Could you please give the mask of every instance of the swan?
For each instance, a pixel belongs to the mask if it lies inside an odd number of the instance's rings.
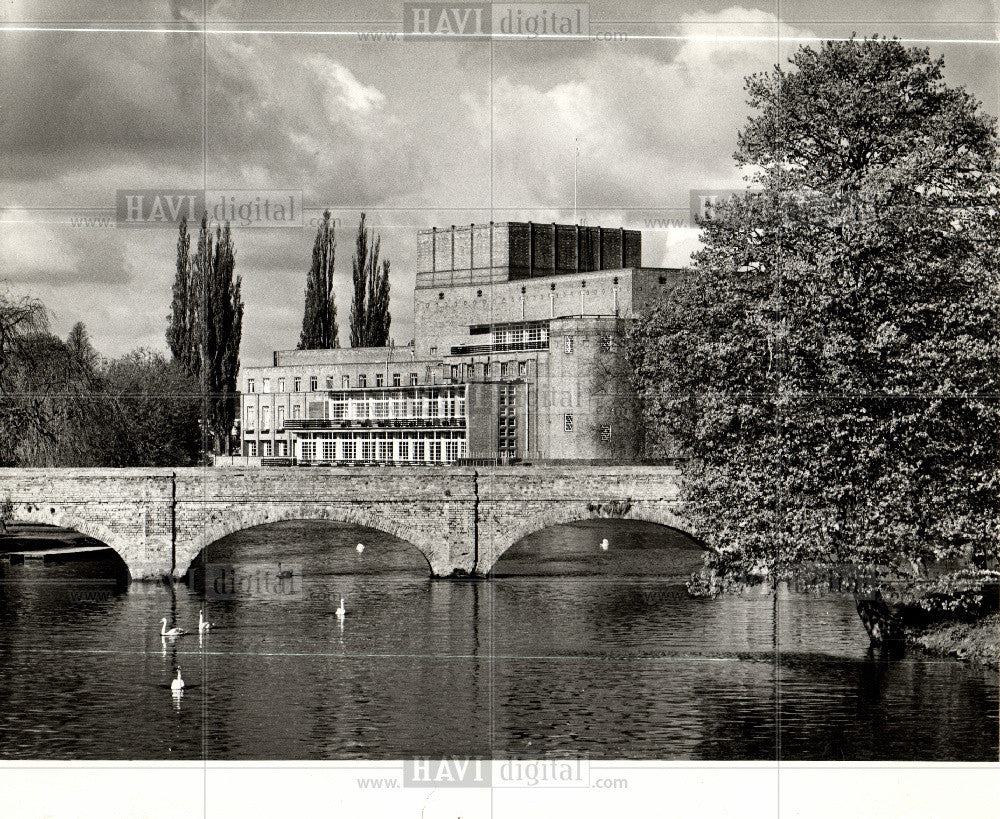
[[[365,548],[364,544],[359,542],[355,547],[358,554],[360,555],[364,552]]]
[[[171,691],[175,693],[179,693],[183,691],[185,684],[181,676],[181,670],[178,666],[176,678],[171,681]]]
[[[340,605],[338,609],[336,609],[335,613],[338,620],[343,621],[346,615],[346,610],[344,606],[344,599],[342,596],[340,600]]]
[[[203,614],[203,608],[199,612],[199,622],[198,626],[200,634],[211,630],[212,624],[205,620]]]
[[[609,548],[609,542],[607,538],[606,538],[601,541],[600,545],[600,549],[603,551],[607,551]]]
[[[187,633],[185,630],[175,627],[167,630],[167,618],[161,618],[161,637],[170,637],[172,638],[181,636]]]

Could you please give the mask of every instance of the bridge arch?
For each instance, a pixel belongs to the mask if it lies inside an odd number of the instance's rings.
[[[440,559],[447,560],[447,554],[441,555],[439,546],[424,542],[419,532],[399,522],[368,510],[354,507],[320,506],[311,504],[268,505],[264,507],[249,506],[233,512],[209,514],[198,534],[177,552],[176,560],[175,577],[183,577],[206,548],[228,536],[250,529],[287,521],[322,521],[366,527],[392,536],[415,547],[427,562],[432,573]]]
[[[113,549],[128,571],[130,581],[133,573],[129,561],[130,551],[129,546],[125,541],[106,526],[69,510],[53,506],[34,504],[15,504],[6,523],[11,524],[21,523],[45,525],[74,531],[98,541]]]
[[[480,544],[479,574],[488,574],[503,555],[516,544],[530,535],[554,526],[601,519],[634,520],[656,524],[673,529],[689,537],[698,544],[706,548],[688,521],[658,503],[632,503],[625,501],[615,501],[607,503],[550,503],[536,514],[506,519],[495,528],[493,542]]]

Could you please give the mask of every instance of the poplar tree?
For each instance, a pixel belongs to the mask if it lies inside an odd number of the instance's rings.
[[[323,221],[317,231],[314,244],[311,267],[307,279],[303,320],[298,349],[330,349],[339,347],[337,316],[334,289],[335,252],[336,248],[335,228],[331,220],[331,214],[328,210],[323,213]]]
[[[380,236],[366,228],[366,216],[362,212],[356,239],[356,248],[352,263],[353,296],[350,319],[350,339],[352,347],[384,346],[388,343],[391,318],[389,311],[389,263],[387,259],[379,266]]]
[[[179,231],[177,247],[175,280],[173,286],[171,312],[168,317],[167,342],[174,361],[181,365],[186,372],[195,377],[200,374],[200,341],[198,337],[198,289],[195,280],[196,272],[190,252],[190,236],[187,226],[187,219],[182,219],[179,224]]]
[[[203,216],[195,262],[196,273],[194,280],[200,295],[199,325],[201,369],[206,425],[214,440],[214,451],[228,455],[231,431],[237,412],[237,381],[242,328],[243,306],[241,294],[241,277],[235,274],[235,250],[229,223],[215,229],[214,239],[208,227],[207,214]]]

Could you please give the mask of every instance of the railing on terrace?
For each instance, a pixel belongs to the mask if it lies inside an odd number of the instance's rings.
[[[368,419],[364,420],[344,419],[304,419],[286,420],[284,429],[292,431],[339,430],[396,429],[465,428],[467,418],[462,417],[440,417],[436,418],[408,419]]]

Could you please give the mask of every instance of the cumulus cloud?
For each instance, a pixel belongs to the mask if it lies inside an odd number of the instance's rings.
[[[402,344],[411,337],[416,231],[420,227],[496,219],[568,220],[572,215],[575,153],[579,145],[577,202],[586,221],[643,229],[645,264],[683,265],[697,244],[697,230],[676,225],[687,218],[690,188],[735,187],[741,180],[731,156],[747,113],[742,78],[777,62],[776,19],[768,10],[734,6],[706,11],[689,2],[680,16],[674,3],[654,11],[640,3],[616,5],[614,14],[591,3],[595,18],[680,20],[664,30],[683,39],[560,43],[366,43],[343,35],[213,34],[206,42],[194,28],[203,5],[187,0],[164,0],[158,5],[116,6],[116,19],[162,19],[192,23],[192,29],[173,34],[5,33],[0,58],[0,159],[4,167],[0,223],[0,276],[51,304],[60,323],[85,319],[103,353],[117,354],[140,342],[161,347],[173,272],[175,237],[168,231],[80,230],[66,223],[83,208],[112,208],[116,188],[172,187],[302,189],[312,217],[328,206],[340,220],[336,288],[346,335],[353,233],[362,209],[381,232],[383,253],[392,259],[393,334]],[[263,361],[272,347],[295,345],[300,324],[302,291],[315,227],[300,230],[237,230],[237,269],[243,275],[246,304],[244,361]],[[208,17],[215,22],[276,19],[271,3],[211,3]],[[341,16],[392,18],[402,7],[356,5]],[[46,19],[88,18],[75,2],[47,6]],[[282,4],[287,19],[317,19],[314,4]],[[33,11],[17,1],[7,11],[29,20]],[[809,34],[785,24],[784,37]],[[89,13],[95,20],[112,12],[103,6]],[[58,209],[40,222],[37,207]]]

